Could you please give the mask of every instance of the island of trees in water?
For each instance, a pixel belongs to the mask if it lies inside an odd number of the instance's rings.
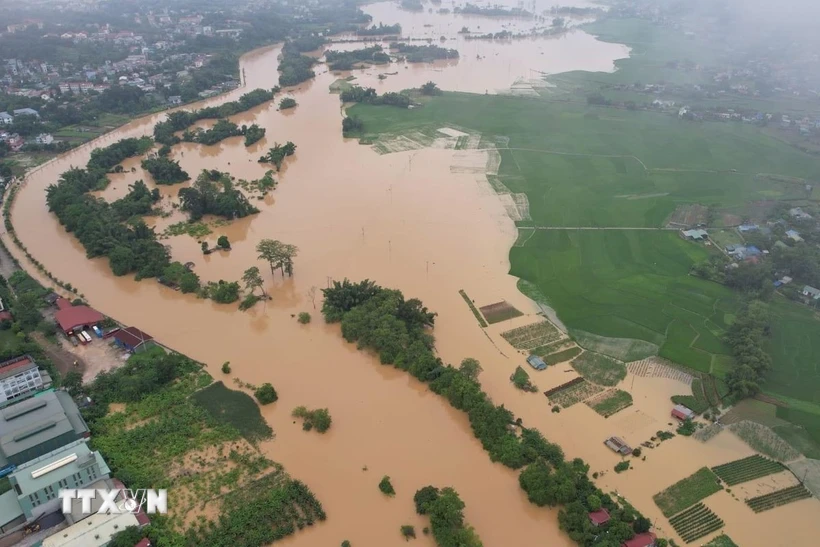
[[[396,35],[400,35],[402,29],[401,25],[397,23],[393,25],[385,25],[381,23],[378,25],[374,25],[368,28],[364,28],[357,30],[356,34],[360,36],[375,36]]]
[[[446,364],[434,354],[434,339],[428,328],[433,326],[436,317],[417,299],[406,300],[400,291],[383,288],[368,280],[356,283],[345,280],[322,290],[325,298],[322,311],[327,322],[340,322],[343,337],[350,342],[356,342],[359,348],[373,350],[383,364],[390,364],[409,373],[429,386],[432,391],[447,399],[453,407],[467,413],[474,434],[493,460],[513,469],[523,469],[519,476],[519,483],[531,502],[539,506],[559,507],[559,526],[580,545],[606,547],[617,545],[650,528],[650,522],[625,501],[614,499],[597,488],[588,476],[589,466],[580,457],[567,462],[560,446],[546,440],[538,430],[525,427],[507,408],[494,404],[482,389],[477,377],[481,367],[469,360],[458,368]],[[597,528],[590,523],[588,512],[606,508],[611,516],[610,522]],[[657,545],[666,547],[666,540],[659,539]],[[439,545],[462,545],[448,542]]]
[[[349,51],[329,50],[325,52],[325,58],[328,63],[329,70],[352,70],[357,63],[362,63],[385,64],[390,62],[390,56],[384,52],[382,46],[378,45]]]
[[[278,70],[280,71],[279,82],[280,86],[292,86],[308,80],[315,76],[312,66],[318,62],[313,58],[300,53],[312,51],[320,48],[326,41],[323,37],[315,36],[305,36],[286,42],[282,49]]]
[[[244,194],[234,187],[230,174],[214,170],[203,170],[192,185],[179,191],[180,209],[188,213],[191,221],[199,220],[206,214],[216,215],[228,219],[242,218],[259,212],[248,200]]]
[[[394,42],[390,44],[390,50],[403,55],[407,62],[431,62],[436,60],[451,59],[457,59],[459,55],[458,51],[454,49],[444,48],[434,45],[414,45],[401,42]]]
[[[205,130],[198,128],[193,130],[189,129],[185,130],[182,136],[182,140],[186,142],[192,142],[205,145],[213,145],[218,143],[225,139],[236,136],[245,136],[245,146],[249,146],[262,138],[265,134],[266,130],[255,124],[250,126],[244,125],[240,126],[224,118],[217,121],[212,128]]]

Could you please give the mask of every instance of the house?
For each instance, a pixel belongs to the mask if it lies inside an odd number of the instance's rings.
[[[55,314],[55,319],[63,332],[67,335],[74,334],[75,330],[81,330],[96,325],[104,320],[104,316],[99,312],[85,305],[76,306],[70,305],[66,299],[60,299],[56,302],[59,309]]]
[[[755,224],[746,224],[738,226],[738,230],[743,233],[759,230],[759,226]]]
[[[169,96],[168,99],[168,103],[171,105],[178,105],[182,103],[182,99],[181,96]]]
[[[695,417],[695,413],[690,409],[682,404],[677,404],[671,412],[671,416],[681,421],[685,421],[691,419]]]
[[[40,118],[39,112],[33,109],[29,108],[24,108],[20,109],[15,109],[13,112],[14,116],[26,115],[27,116],[33,116],[37,118]]]
[[[11,115],[7,112],[0,112],[0,124],[12,124],[13,122],[13,116]]]
[[[36,136],[35,139],[36,144],[46,145],[54,143],[54,137],[50,134],[44,133]]]
[[[527,359],[528,364],[537,370],[543,370],[547,368],[546,364],[539,356],[535,355],[530,355]]]
[[[593,526],[597,527],[601,526],[605,524],[610,521],[610,516],[607,510],[603,508],[589,513],[588,515],[591,522]]]
[[[615,452],[624,455],[630,454],[632,450],[620,437],[613,436],[604,441],[605,445]]]
[[[109,477],[110,469],[100,454],[90,449],[85,440],[78,440],[20,465],[9,477],[10,489],[0,496],[0,532],[4,532],[19,525],[60,509],[62,501],[57,495],[60,488],[83,488],[90,484]]]
[[[128,327],[114,332],[112,336],[116,344],[121,347],[132,353],[137,353],[145,350],[155,345],[152,336],[143,332],[135,327]]]
[[[632,538],[623,542],[621,547],[656,547],[656,543],[657,537],[654,533],[650,532],[645,533],[637,534]]]
[[[135,513],[125,510],[127,501],[123,499],[115,503],[121,512],[115,513],[95,513],[50,536],[43,540],[42,547],[104,547],[110,543],[113,536],[129,527],[141,528],[148,524],[148,519],[142,509]]]
[[[11,466],[19,467],[26,462],[35,459],[70,443],[90,436],[89,429],[82,417],[78,408],[66,391],[49,391],[0,409],[0,468]]]
[[[786,232],[786,236],[796,242],[800,242],[804,240],[803,239],[797,231],[793,230],[789,230],[787,231]]]
[[[820,290],[807,285],[803,287],[802,292],[803,295],[811,298],[814,300],[820,299]]]
[[[745,248],[745,256],[748,257],[754,257],[758,256],[762,254],[762,251],[758,248],[756,246],[750,245]]]
[[[708,239],[708,234],[705,230],[699,229],[695,229],[691,230],[686,230],[682,232],[687,239],[699,241],[703,240]]]
[[[51,387],[52,379],[46,371],[41,371],[32,357],[28,355],[22,355],[0,363],[0,408],[32,395],[36,392]]]
[[[806,213],[800,207],[790,208],[789,213],[791,217],[798,219],[811,219],[813,218],[810,214]]]

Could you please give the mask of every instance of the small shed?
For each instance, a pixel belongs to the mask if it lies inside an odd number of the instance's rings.
[[[152,336],[134,327],[129,327],[115,331],[111,336],[117,345],[132,353],[137,353],[146,349],[154,345]]]
[[[708,234],[705,230],[699,229],[693,229],[691,230],[686,230],[682,232],[684,236],[689,239],[698,241],[708,239]]]
[[[671,416],[681,421],[694,418],[695,414],[692,410],[681,404],[677,404],[671,412]]]
[[[591,522],[593,526],[597,527],[601,526],[605,524],[610,521],[610,516],[607,510],[603,508],[589,513],[588,515]]]
[[[62,299],[58,299],[57,304],[60,309],[55,314],[55,318],[59,326],[64,333],[68,335],[74,334],[74,330],[82,330],[85,328],[89,328],[103,321],[104,317],[101,313],[87,306],[70,306],[70,302],[68,306],[61,305],[68,300]]]
[[[528,364],[537,370],[545,370],[547,367],[546,363],[537,355],[530,355],[527,359]]]
[[[624,440],[615,436],[613,436],[604,441],[605,445],[615,452],[624,455],[630,454],[632,450],[630,446],[626,444]]]

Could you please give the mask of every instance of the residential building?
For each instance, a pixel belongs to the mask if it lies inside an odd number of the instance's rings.
[[[0,496],[0,531],[4,531],[48,513],[61,509],[61,501],[57,494],[61,488],[84,488],[88,485],[109,477],[110,470],[100,453],[89,449],[85,440],[79,440],[25,463],[9,476],[11,489]]]
[[[671,416],[681,421],[694,418],[695,414],[692,410],[681,404],[677,404],[671,412]]]
[[[796,242],[800,242],[804,240],[803,239],[797,231],[793,230],[789,230],[787,231],[786,232],[786,236]]]
[[[682,232],[684,236],[688,239],[699,241],[708,239],[708,234],[705,230],[699,229],[695,229],[691,230],[686,230]]]
[[[12,466],[20,466],[28,461],[39,457],[63,446],[89,436],[89,428],[83,419],[77,406],[66,391],[50,391],[6,407],[0,410],[0,470]]]
[[[116,344],[132,353],[143,351],[155,345],[152,336],[143,332],[135,327],[128,327],[114,332],[112,336]]]
[[[605,524],[610,521],[610,516],[608,512],[604,507],[598,510],[591,512],[588,515],[590,520],[593,526],[597,527],[601,526]]]
[[[40,117],[39,112],[33,109],[29,108],[23,108],[21,109],[15,109],[13,112],[14,116],[24,115],[37,117],[38,118]]]
[[[12,403],[30,396],[40,390],[47,389],[51,386],[52,380],[46,371],[41,371],[33,358],[28,355],[22,355],[0,363],[0,408]]]
[[[539,356],[535,355],[530,355],[527,359],[528,364],[537,370],[543,370],[547,368],[546,364]]]
[[[621,547],[656,547],[657,543],[657,538],[655,534],[651,532],[645,532],[647,533],[637,534],[632,538],[623,542]]]
[[[46,145],[51,144],[55,141],[51,134],[43,133],[35,137],[35,143],[37,144]]]
[[[74,306],[65,299],[59,299],[56,303],[59,309],[55,314],[55,319],[64,333],[68,335],[73,334],[75,330],[82,330],[93,326],[103,321],[104,317],[101,313],[87,306],[82,305],[78,306]]]
[[[614,436],[604,441],[605,445],[615,452],[624,455],[630,454],[632,450],[630,446],[626,444],[624,440],[618,437]]]
[[[3,111],[5,112],[0,112],[0,124],[9,124],[13,123],[13,116],[9,114],[10,113]]]
[[[803,295],[811,298],[814,300],[820,300],[820,290],[807,285],[803,287],[802,292]]]
[[[113,536],[131,526],[141,528],[148,524],[148,519],[144,512],[140,511],[136,513],[124,511],[126,500],[122,499],[116,504],[122,512],[113,514],[97,512],[46,538],[42,543],[42,547],[105,547],[110,543]]]

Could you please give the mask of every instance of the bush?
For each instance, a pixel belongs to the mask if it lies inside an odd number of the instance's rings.
[[[311,322],[311,315],[307,312],[300,312],[298,316],[298,322],[301,324],[307,324]]]
[[[686,436],[691,436],[697,429],[697,424],[690,419],[686,419],[676,430],[678,434]]]
[[[630,464],[626,461],[622,461],[617,464],[614,468],[614,469],[617,473],[621,473],[629,469],[630,468]]]
[[[413,539],[417,538],[416,537],[414,526],[410,525],[401,525],[401,533],[406,540]]]
[[[288,97],[281,99],[279,105],[279,109],[282,110],[293,108],[297,106],[297,102],[295,99]]]
[[[351,545],[350,541],[346,540],[345,540],[341,543],[341,547],[351,547]]]
[[[278,401],[278,396],[273,386],[269,383],[264,383],[261,387],[257,388],[255,392],[255,396],[261,405],[266,405]]]
[[[223,249],[230,249],[231,247],[228,237],[224,235],[218,237],[217,244],[218,246]]]
[[[632,450],[632,455],[635,457],[640,457],[642,452],[641,449],[642,448],[637,447]]]
[[[554,405],[551,410],[551,412],[556,413],[560,413],[561,409],[562,408],[558,405]]]
[[[417,513],[421,515],[427,514],[428,504],[435,502],[439,496],[439,489],[433,486],[429,485],[418,490],[413,497]]]
[[[225,374],[230,374],[231,372],[230,361],[225,361],[227,362],[224,362],[221,368],[222,372]]]
[[[332,419],[327,408],[310,410],[303,406],[298,406],[292,412],[292,416],[303,419],[303,429],[308,432],[315,427],[319,433],[324,433],[331,427]]]
[[[395,491],[390,480],[390,477],[385,475],[381,480],[378,486],[380,491],[386,495],[391,496],[395,496]]]

